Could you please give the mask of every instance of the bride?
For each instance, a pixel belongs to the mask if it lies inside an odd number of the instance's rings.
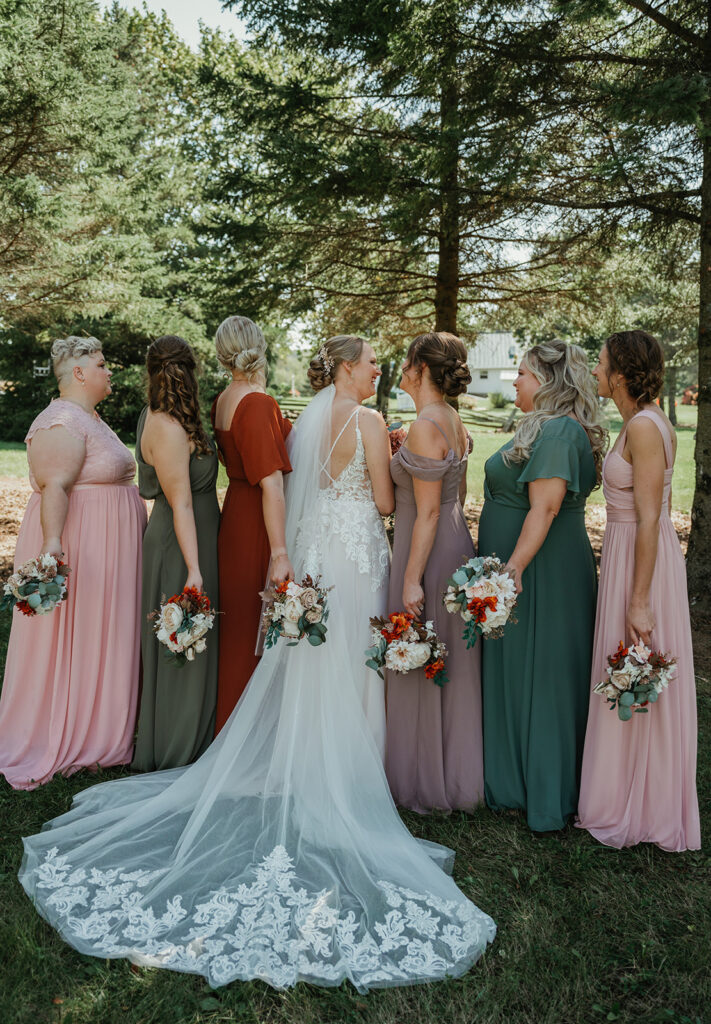
[[[381,421],[359,403],[373,394],[378,368],[372,348],[360,338],[340,337],[328,341],[312,364],[322,388],[298,420],[290,455],[293,469],[287,488],[287,544],[298,580],[308,573],[332,587],[326,643],[315,649],[303,641],[291,649],[282,641],[264,654],[232,716],[208,751],[193,766],[101,783],[77,795],[71,810],[26,840],[20,880],[41,914],[81,953],[204,975],[213,987],[256,977],[281,990],[303,980],[328,987],[349,979],[358,990],[423,982],[465,973],[495,936],[494,922],[463,895],[449,875],[454,853],[439,845],[414,839],[403,825],[390,796],[382,764],[384,720],[382,684],[364,665],[370,615],[383,613],[388,571],[388,548],[378,510],[390,509],[387,438]]]

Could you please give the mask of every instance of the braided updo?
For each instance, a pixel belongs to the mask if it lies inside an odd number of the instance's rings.
[[[197,381],[195,376],[196,360],[191,348],[181,337],[168,335],[158,339],[151,344],[147,352],[146,363],[148,374],[148,403],[151,410],[166,413],[178,421],[194,444],[197,454],[209,454],[212,450],[202,424],[199,406]]]
[[[246,316],[230,316],[221,323],[216,332],[215,341],[217,358],[223,367],[229,371],[238,371],[251,384],[260,378],[265,381],[267,368],[266,341],[260,328]]]
[[[628,393],[636,402],[638,407],[653,402],[662,390],[664,374],[664,355],[660,344],[656,338],[641,329],[612,334],[605,343],[608,354],[610,373],[617,372],[623,376]]]
[[[432,383],[444,396],[452,398],[464,393],[472,379],[467,360],[467,351],[463,342],[455,335],[445,332],[431,332],[417,336],[411,343],[407,351],[406,366],[421,370],[422,365],[428,366]]]
[[[308,371],[308,379],[314,391],[319,391],[334,382],[338,367],[342,362],[349,362],[356,363],[360,360],[363,349],[364,339],[358,336],[350,335],[339,335],[328,339],[320,348],[316,355],[311,359]]]

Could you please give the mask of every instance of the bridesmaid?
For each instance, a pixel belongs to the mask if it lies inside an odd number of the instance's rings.
[[[599,479],[606,438],[585,353],[576,346],[553,341],[535,346],[524,355],[515,384],[517,405],[524,413],[513,439],[487,460],[485,468],[485,501],[479,525],[479,553],[507,560],[519,594],[515,623],[508,624],[501,639],[483,640],[484,766],[487,804],[494,809],[524,809],[530,829],[541,832],[560,829],[577,809],[579,779],[587,712],[596,586],[595,562],[585,526],[585,501]]]
[[[71,568],[67,598],[56,610],[39,618],[28,618],[14,611],[0,706],[0,772],[15,789],[31,789],[50,780],[57,771],[69,775],[82,767],[123,765],[130,760],[134,737],[140,657],[139,634],[141,546],[147,511],[133,480],[136,466],[130,452],[96,412],[96,406],[111,393],[111,374],[97,338],[71,336],[52,343],[52,362],[60,393],[34,420],[25,438],[32,490],[17,540],[15,568],[44,552],[63,559]]]
[[[466,494],[466,470],[471,441],[456,411],[445,400],[463,393],[471,379],[465,346],[459,338],[447,333],[421,334],[411,343],[403,366],[401,388],[413,397],[417,413],[405,443],[392,458],[391,473],[396,486],[396,515],[389,598],[389,612],[405,610],[419,618],[434,620],[436,632],[448,647],[447,670],[449,680],[441,689],[426,678],[423,670],[387,675],[387,727],[386,770],[393,797],[399,805],[424,814],[432,810],[473,809],[483,798],[480,644],[468,652],[461,636],[464,623],[444,610],[442,599],[447,579],[462,562],[476,553],[462,510]]]
[[[604,844],[619,848],[650,841],[671,852],[700,849],[700,824],[695,782],[697,737],[694,669],[684,561],[670,516],[672,475],[677,441],[670,421],[655,403],[663,382],[663,353],[657,340],[641,330],[613,334],[604,345],[594,372],[601,398],[612,398],[625,424],[603,467],[603,483],[607,505],[607,525],[603,543],[592,669],[593,685],[604,678],[608,657],[620,643],[643,643],[677,657],[676,676],[647,715],[633,715],[631,722],[621,722],[599,694],[591,694],[581,785],[579,824]]]
[[[217,685],[219,617],[207,637],[207,649],[192,662],[178,667],[166,659],[147,616],[160,605],[161,599],[180,592],[186,586],[204,590],[214,605],[218,599],[217,548],[219,513],[216,492],[218,465],[215,450],[201,423],[195,374],[196,361],[190,346],[178,336],[164,336],[152,343],[147,352],[148,404],[139,417],[136,444],[140,494],[155,501],[144,538],[141,642],[143,666],[143,684],[137,738],[132,768],[149,771],[185,766],[200,756],[213,739]]]
[[[286,550],[283,475],[292,471],[285,443],[291,428],[274,399],[265,393],[266,371],[266,343],[261,329],[246,317],[230,316],[218,327],[215,340],[218,359],[233,378],[212,406],[212,420],[222,460],[230,480],[221,516],[218,543],[222,629],[220,644],[216,732],[227,722],[258,662],[257,646],[261,609],[260,594],[268,578],[277,582],[294,575]]]

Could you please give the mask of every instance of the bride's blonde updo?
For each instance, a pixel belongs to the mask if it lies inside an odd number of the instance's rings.
[[[333,383],[339,365],[344,362],[358,363],[363,350],[364,339],[358,336],[350,335],[339,335],[328,339],[320,348],[316,355],[311,359],[308,371],[308,379],[314,391],[319,391]]]
[[[266,379],[267,366],[266,351],[266,341],[260,328],[251,320],[242,316],[230,316],[221,323],[216,332],[215,343],[217,357],[222,366],[230,372],[236,371],[245,377],[251,385],[259,378]]]
[[[596,470],[597,482],[601,480],[602,460],[608,444],[608,431],[601,426],[602,417],[597,394],[585,352],[581,347],[558,340],[553,340],[535,346],[526,352],[521,361],[542,386],[533,394],[533,410],[522,417],[515,432],[511,448],[501,454],[506,465],[524,462],[530,458],[533,445],[546,421],[564,416],[573,416],[586,431],[591,445]]]

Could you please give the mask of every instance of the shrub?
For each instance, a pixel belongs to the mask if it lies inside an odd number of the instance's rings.
[[[491,407],[495,409],[503,409],[509,404],[509,400],[500,392],[493,392],[489,394],[489,402]]]

